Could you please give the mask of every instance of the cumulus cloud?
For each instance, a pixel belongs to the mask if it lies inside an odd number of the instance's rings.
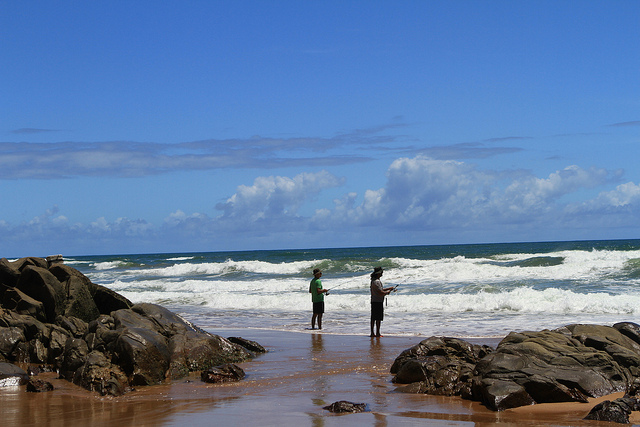
[[[482,227],[506,223],[539,223],[551,220],[562,212],[563,204],[559,201],[565,195],[611,182],[618,174],[596,168],[584,169],[577,166],[569,166],[562,170],[556,171],[543,178],[539,178],[523,171],[501,172],[480,170],[473,166],[462,162],[437,160],[420,156],[413,158],[401,158],[393,162],[387,172],[387,183],[383,188],[365,191],[361,204],[356,203],[356,195],[352,194],[335,202],[334,211],[318,210],[315,222],[331,220],[353,225],[375,225],[381,227],[398,227],[419,230],[456,227]]]
[[[224,238],[226,242],[244,242],[243,247],[255,247],[257,239],[269,239],[269,247],[301,246],[310,233],[326,233],[336,245],[348,245],[353,241],[348,238],[355,233],[368,234],[369,230],[399,236],[448,230],[451,240],[466,230],[481,231],[486,240],[510,226],[512,239],[528,229],[531,237],[539,230],[589,229],[593,228],[636,227],[640,218],[640,183],[627,182],[595,195],[591,199],[575,202],[577,194],[582,195],[599,188],[605,188],[620,179],[620,172],[571,165],[539,178],[524,170],[500,171],[484,170],[464,162],[416,156],[395,159],[386,172],[386,184],[380,188],[367,189],[361,193],[350,191],[334,201],[333,206],[321,206],[312,214],[304,214],[323,193],[346,184],[344,180],[325,170],[292,176],[264,176],[256,178],[252,184],[238,186],[235,193],[216,206],[220,214],[187,213],[179,209],[167,215],[163,223],[154,225],[142,219],[118,218],[112,221],[102,217],[86,224],[72,223],[55,206],[31,220],[19,225],[12,225],[0,220],[3,242],[29,241],[42,242],[62,238],[77,245],[99,245],[107,253],[113,253],[124,245],[134,252],[136,245],[157,250],[193,250],[212,249],[212,243]]]
[[[244,220],[255,221],[261,219],[277,219],[285,217],[296,217],[298,210],[302,204],[325,189],[335,187],[343,184],[344,180],[324,170],[317,173],[304,173],[297,175],[292,178],[279,176],[260,177],[256,178],[252,186],[241,185],[237,188],[237,192],[223,203],[219,203],[216,208],[224,212],[223,219],[240,218]]]

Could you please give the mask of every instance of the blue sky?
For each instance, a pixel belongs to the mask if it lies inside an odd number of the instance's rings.
[[[179,2],[123,1],[69,2],[5,0],[0,7],[0,256],[76,255],[565,240],[640,238],[640,1],[183,1]]]

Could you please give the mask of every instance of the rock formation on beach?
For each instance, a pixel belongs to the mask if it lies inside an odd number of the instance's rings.
[[[640,384],[640,325],[626,322],[610,326],[580,324],[569,325],[555,330],[545,330],[537,332],[512,332],[501,341],[495,350],[485,346],[475,346],[458,339],[432,337],[403,352],[392,365],[391,372],[395,374],[394,382],[407,385],[399,387],[398,391],[461,396],[467,399],[480,401],[490,409],[498,410],[546,402],[587,402],[587,398],[604,396],[616,392],[624,391],[629,395],[634,395]]]
[[[0,259],[0,369],[0,378],[18,378],[22,384],[26,379],[24,375],[13,375],[9,363],[57,371],[61,377],[101,394],[119,395],[134,386],[158,384],[167,379],[178,379],[193,371],[203,371],[218,365],[248,360],[264,350],[259,344],[239,338],[228,339],[206,332],[163,307],[152,304],[133,304],[122,296],[102,286],[93,283],[79,271],[63,264],[60,258],[48,259],[30,257],[11,262],[4,258]]]

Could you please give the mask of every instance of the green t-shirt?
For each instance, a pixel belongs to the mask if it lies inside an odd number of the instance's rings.
[[[320,279],[314,277],[311,281],[309,290],[312,295],[312,302],[323,302],[324,300],[324,293],[320,293],[317,291],[323,289],[322,284]]]

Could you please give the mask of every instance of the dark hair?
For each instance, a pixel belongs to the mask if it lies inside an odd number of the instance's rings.
[[[321,271],[319,268],[315,268],[313,271],[313,275],[315,275],[322,272]]]
[[[381,267],[375,267],[373,272],[371,275],[371,279],[375,279],[380,277],[381,276],[383,272],[383,268]]]

